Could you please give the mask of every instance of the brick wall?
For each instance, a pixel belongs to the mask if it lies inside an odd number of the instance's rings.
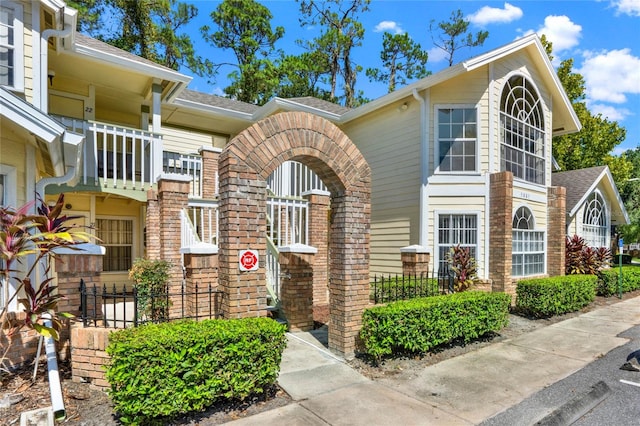
[[[203,160],[203,199],[214,199],[218,193],[218,162],[221,150],[222,149],[216,148],[202,147],[199,152]]]
[[[33,330],[23,327],[26,316],[25,312],[7,312],[6,317],[0,317],[1,325],[7,324],[10,327],[0,332],[0,347],[3,353],[8,346],[10,349],[4,360],[4,366],[11,369],[30,362],[34,360],[37,352],[38,343],[40,335]],[[44,354],[44,347],[42,351]]]
[[[309,331],[313,329],[314,323],[313,319],[314,273],[314,253],[284,252],[281,249],[279,260],[283,277],[281,281],[280,292],[282,309],[292,331]]]
[[[565,275],[566,249],[566,188],[562,187],[550,187],[548,190],[548,209],[547,250],[547,271],[549,276]]]
[[[302,194],[308,200],[308,212],[309,220],[308,229],[309,235],[308,244],[318,250],[313,258],[313,306],[318,308],[327,306],[329,302],[328,268],[329,230],[330,198],[329,194],[319,193],[314,193]]]
[[[213,291],[218,288],[218,258],[217,254],[204,254],[184,253],[185,277],[185,290],[189,295],[185,303],[188,315],[200,317],[208,317],[210,312],[210,298],[200,294],[210,288]]]
[[[501,172],[490,175],[490,244],[489,277],[492,282],[492,290],[515,294],[515,283],[511,281],[512,258],[512,230],[513,190],[513,176],[511,172]]]
[[[104,389],[110,387],[105,378],[104,366],[108,363],[109,357],[105,350],[109,341],[109,333],[115,329],[89,327],[85,328],[81,325],[74,325],[71,329],[71,350],[72,380],[78,382],[87,382],[99,389]]]
[[[158,202],[158,192],[150,188],[147,193],[147,200],[145,226],[145,230],[146,258],[152,260],[161,260],[161,251],[160,232],[157,231],[160,229],[160,210]]]
[[[401,249],[402,272],[404,276],[418,276],[422,275],[427,276],[429,273],[430,253],[425,248],[417,246],[410,246],[405,248]]]

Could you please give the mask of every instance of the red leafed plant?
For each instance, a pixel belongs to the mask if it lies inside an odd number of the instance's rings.
[[[612,257],[610,249],[603,247],[596,248],[590,247],[582,237],[575,235],[566,239],[565,272],[567,275],[574,274],[596,274],[602,269],[610,265]]]
[[[12,281],[17,284],[14,293],[6,300],[0,314],[1,323],[0,332],[10,329],[8,333],[16,332],[24,326],[33,329],[43,336],[58,339],[61,320],[72,316],[63,312],[57,312],[57,304],[61,297],[56,291],[56,287],[52,285],[52,279],[48,277],[51,259],[55,256],[54,249],[62,247],[72,248],[77,244],[87,242],[92,238],[88,233],[79,230],[69,224],[78,217],[61,215],[65,197],[61,194],[54,205],[49,206],[40,199],[36,214],[29,214],[34,202],[29,203],[17,209],[0,206],[0,276],[1,290],[8,294],[6,290]],[[24,324],[12,327],[8,322],[7,309],[16,297],[27,315]],[[39,282],[32,282],[32,277],[39,266],[42,277]],[[26,264],[26,271],[17,268],[18,264]],[[0,360],[4,360],[9,348],[8,346]],[[51,320],[51,326],[45,324],[46,320]]]
[[[455,277],[454,288],[456,292],[467,290],[473,283],[477,276],[477,264],[475,259],[471,256],[470,249],[458,245],[451,248],[447,256],[447,260]]]

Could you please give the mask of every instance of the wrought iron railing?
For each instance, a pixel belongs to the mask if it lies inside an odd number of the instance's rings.
[[[148,323],[166,322],[179,319],[210,319],[222,317],[222,303],[224,293],[215,288],[210,284],[195,284],[192,289],[188,289],[185,283],[181,284],[179,291],[169,291],[161,293],[142,294],[135,285],[128,289],[125,285],[121,290],[117,290],[114,284],[110,290],[105,284],[101,287],[95,286],[86,286],[82,279],[79,287],[81,304],[79,319],[85,327],[90,326],[117,328],[133,327]]]
[[[454,292],[454,275],[448,270],[440,270],[439,272],[425,273],[413,275],[386,275],[375,276],[373,281],[370,285],[371,290],[370,299],[374,304],[385,303],[401,300],[405,300],[422,297],[426,297],[452,293]]]

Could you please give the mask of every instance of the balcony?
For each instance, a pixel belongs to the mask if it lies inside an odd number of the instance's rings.
[[[163,173],[170,173],[191,176],[190,198],[202,198],[202,157],[198,155],[169,152],[163,151],[162,136],[156,133],[94,121],[88,121],[59,116],[55,116],[68,130],[85,135],[85,143],[83,155],[83,167],[80,185],[89,189],[98,187],[103,192],[138,191],[142,193],[155,185],[158,177]]]

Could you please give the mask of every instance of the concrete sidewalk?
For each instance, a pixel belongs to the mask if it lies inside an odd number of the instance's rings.
[[[467,425],[476,424],[518,403],[538,391],[570,375],[613,349],[626,343],[628,339],[617,337],[620,333],[640,323],[640,297],[611,305],[480,349],[426,368],[415,377],[402,381],[392,378],[373,381],[359,374],[341,359],[327,350],[321,332],[289,334],[278,383],[294,400],[293,404],[229,423],[235,426],[259,424],[264,425]]]

